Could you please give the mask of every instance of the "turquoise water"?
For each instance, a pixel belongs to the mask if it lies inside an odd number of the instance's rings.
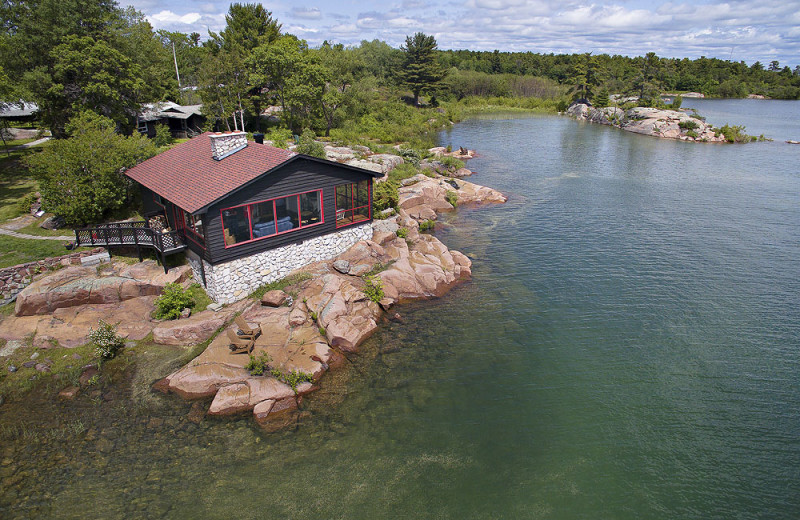
[[[511,196],[508,204],[459,211],[445,219],[436,233],[445,243],[473,257],[474,280],[439,300],[400,307],[404,323],[387,323],[343,369],[326,376],[322,390],[303,403],[304,415],[295,427],[273,435],[262,432],[249,420],[186,422],[189,406],[172,397],[131,393],[106,403],[42,404],[23,418],[30,424],[47,414],[49,428],[68,428],[80,419],[84,431],[25,442],[23,437],[0,446],[0,491],[0,516],[67,518],[544,518],[795,518],[800,510],[800,230],[800,149],[779,141],[738,146],[704,145],[659,140],[557,117],[494,117],[463,122],[441,136],[442,143],[476,148],[482,156],[470,162],[475,182],[498,188]],[[800,121],[800,103],[786,105],[791,121]]]

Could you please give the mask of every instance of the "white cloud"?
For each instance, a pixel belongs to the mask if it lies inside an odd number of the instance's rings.
[[[304,19],[313,20],[322,18],[322,14],[319,8],[294,7],[292,10],[292,16],[297,18]]]

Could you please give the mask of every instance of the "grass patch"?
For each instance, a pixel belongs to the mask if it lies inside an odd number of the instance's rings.
[[[390,267],[397,261],[393,259],[384,264],[384,263],[380,262],[376,263],[371,270],[364,274],[363,276],[368,277],[372,277],[390,268]]]
[[[213,302],[201,285],[198,283],[193,283],[187,290],[194,302],[191,313],[196,314],[205,310],[206,310],[207,306]]]
[[[68,386],[78,386],[78,379],[82,371],[82,367],[90,363],[96,363],[97,359],[93,345],[87,344],[73,348],[56,347],[47,349],[35,349],[28,346],[24,346],[15,351],[11,356],[3,358],[0,362],[0,394],[9,398],[17,398],[25,394],[34,388],[44,385],[47,390],[56,392]],[[39,352],[36,363],[47,363],[50,367],[50,372],[39,372],[33,367],[24,367],[23,363],[31,361],[30,357],[35,352]],[[16,366],[18,370],[12,373],[7,370],[10,365]],[[74,354],[80,355],[81,359],[73,359]],[[46,362],[48,358],[52,363]]]
[[[72,251],[67,251],[62,242],[53,240],[42,240],[22,239],[4,235],[0,235],[0,268],[13,266],[20,264],[45,259],[43,258],[61,256],[71,252],[86,250],[88,248],[79,248]]]
[[[284,290],[290,286],[295,285],[312,278],[312,274],[305,272],[295,273],[282,279],[269,283],[263,285],[250,294],[250,298],[259,300],[268,292],[274,290]]]
[[[30,193],[35,192],[38,188],[37,184],[21,161],[22,158],[41,149],[42,147],[28,149],[0,154],[0,221],[5,221],[16,217],[21,214],[18,201]]]

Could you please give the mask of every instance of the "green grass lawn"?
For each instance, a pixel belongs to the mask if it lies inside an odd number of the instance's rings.
[[[22,158],[41,149],[41,145],[37,147],[13,152],[7,154],[3,151],[0,155],[0,222],[15,218],[23,213],[18,203],[26,194],[37,191],[37,183],[30,176],[28,171],[21,162]]]
[[[0,235],[0,268],[7,267],[19,264],[43,259],[47,257],[53,257],[65,255],[69,252],[61,241],[49,240],[41,240],[23,239]],[[85,250],[87,248],[79,248],[75,251]]]

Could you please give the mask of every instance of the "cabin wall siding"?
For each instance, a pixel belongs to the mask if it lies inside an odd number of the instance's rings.
[[[369,174],[303,159],[298,159],[259,179],[211,206],[205,216],[206,224],[207,254],[212,264],[229,261],[248,256],[267,250],[304,241],[310,238],[331,233],[337,231],[335,216],[335,186],[374,178]],[[323,193],[323,207],[324,223],[247,243],[225,248],[221,214],[222,209],[320,189]],[[353,225],[357,226],[372,221],[370,219]]]

